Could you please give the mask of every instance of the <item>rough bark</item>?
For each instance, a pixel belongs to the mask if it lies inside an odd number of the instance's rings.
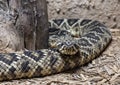
[[[49,45],[45,43],[48,42],[48,22],[47,7],[46,0],[38,0],[37,4],[36,5],[36,12],[37,16],[36,17],[36,25],[37,23],[36,28],[36,37],[37,35],[36,39],[36,43],[35,46],[36,44],[36,49],[47,48],[48,46]]]
[[[10,49],[17,51],[15,50],[19,50],[23,49],[24,45],[24,43],[22,39],[24,38],[20,37],[18,31],[16,29],[16,20],[18,16],[18,15],[15,10],[11,9],[9,6],[8,0],[1,0],[0,3],[0,51],[6,51],[7,48],[12,48]]]
[[[6,46],[13,49],[14,50],[20,50],[24,48],[31,50],[39,49],[43,48],[47,48],[48,36],[48,27],[47,23],[48,19],[47,14],[47,9],[46,5],[47,5],[45,0],[1,0],[0,3],[0,21],[1,19],[0,26],[3,26],[0,29],[0,30],[4,30],[0,35],[0,37],[2,44],[0,42],[0,46],[4,46],[5,49],[5,45]],[[7,28],[5,27],[6,25],[7,27]],[[5,36],[2,35],[4,34]],[[0,47],[1,48],[3,47]]]

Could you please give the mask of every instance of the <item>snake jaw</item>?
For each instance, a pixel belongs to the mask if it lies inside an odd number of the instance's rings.
[[[58,49],[60,53],[67,55],[75,55],[78,51],[78,46],[73,42],[64,42],[59,45],[59,49]]]

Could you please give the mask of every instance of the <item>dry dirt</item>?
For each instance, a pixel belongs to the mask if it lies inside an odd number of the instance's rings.
[[[49,76],[41,78],[23,79],[19,80],[15,80],[11,81],[1,82],[0,85],[120,85],[120,0],[48,0],[48,9],[49,19],[54,18],[88,18],[100,20],[100,21],[105,23],[110,29],[112,33],[113,39],[111,43],[107,49],[96,59],[95,59],[90,63],[89,64],[76,69],[71,70],[73,71],[69,71],[62,73],[56,74]]]
[[[59,19],[57,18],[87,18],[101,21],[102,22],[107,26],[112,29],[120,29],[120,0],[47,0],[48,2],[48,13],[49,19],[55,18]]]

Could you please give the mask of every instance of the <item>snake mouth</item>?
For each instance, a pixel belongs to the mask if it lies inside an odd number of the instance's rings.
[[[59,48],[59,52],[62,54],[69,55],[75,55],[78,51],[78,46],[75,44],[69,44],[71,45],[66,44],[68,45],[64,44],[60,47],[62,48]]]

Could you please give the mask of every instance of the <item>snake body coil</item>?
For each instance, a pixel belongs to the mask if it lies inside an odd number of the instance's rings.
[[[111,40],[111,34],[107,27],[97,21],[93,21],[88,19],[58,19],[56,20],[50,20],[49,23],[50,28],[49,35],[49,43],[50,47],[47,49],[42,49],[38,51],[25,51],[22,53],[14,53],[4,54],[0,54],[0,81],[7,80],[15,79],[26,78],[37,77],[44,76],[52,74],[57,73],[80,66],[92,60],[96,57],[100,55],[100,53],[104,50]]]

